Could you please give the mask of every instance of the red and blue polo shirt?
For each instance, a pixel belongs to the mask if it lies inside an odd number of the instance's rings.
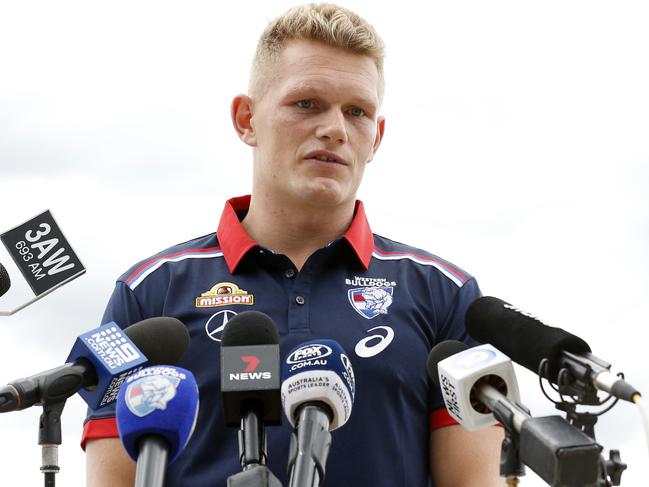
[[[234,198],[226,202],[217,232],[175,246],[137,264],[118,279],[102,322],[114,321],[123,327],[153,316],[174,316],[186,324],[191,338],[190,350],[179,365],[194,372],[200,391],[200,409],[196,428],[182,455],[167,470],[167,486],[190,486],[225,485],[227,477],[240,472],[237,431],[224,425],[220,388],[220,337],[226,322],[238,313],[252,309],[267,313],[278,325],[282,358],[295,346],[310,339],[335,339],[348,353],[356,378],[356,396],[349,422],[332,434],[332,445],[327,464],[325,486],[429,486],[429,430],[454,423],[447,413],[440,392],[427,378],[426,361],[430,349],[439,342],[452,339],[474,344],[465,332],[464,315],[469,304],[481,295],[475,279],[454,265],[434,255],[372,233],[361,202],[357,201],[353,220],[345,235],[312,254],[299,272],[287,257],[260,246],[247,235],[240,222],[249,208],[250,196]],[[282,426],[267,428],[269,468],[285,484],[290,428],[286,420]],[[89,439],[118,436],[113,408],[90,411],[84,427],[82,446]]]

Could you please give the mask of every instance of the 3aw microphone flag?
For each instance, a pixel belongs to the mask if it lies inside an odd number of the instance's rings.
[[[85,273],[85,268],[74,251],[49,210],[47,210],[22,224],[1,234],[0,238],[6,252],[0,252],[0,264],[5,269],[1,276],[3,292],[0,296],[0,316],[13,314],[65,284]]]

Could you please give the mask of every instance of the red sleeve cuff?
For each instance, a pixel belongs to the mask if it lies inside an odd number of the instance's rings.
[[[81,442],[81,447],[85,452],[86,442],[91,439],[112,438],[119,436],[115,418],[98,419],[92,419],[86,422],[84,425]]]
[[[450,416],[446,408],[442,408],[431,412],[430,417],[430,431],[440,428],[453,425],[457,425],[459,423]]]

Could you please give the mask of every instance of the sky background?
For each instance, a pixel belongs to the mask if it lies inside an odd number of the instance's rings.
[[[649,3],[642,1],[496,1],[404,2],[343,1],[374,25],[387,44],[385,102],[386,134],[376,159],[369,165],[361,191],[374,232],[426,249],[453,262],[477,277],[485,294],[500,297],[586,339],[595,354],[614,364],[639,390],[649,391],[649,375],[645,357],[649,307]],[[210,2],[129,1],[99,2],[0,2],[0,231],[7,230],[49,208],[87,269],[87,274],[12,317],[0,317],[0,369],[3,383],[63,364],[76,336],[97,326],[116,278],[134,263],[172,245],[215,230],[225,198],[250,192],[251,152],[234,134],[228,112],[233,95],[246,91],[249,66],[258,36],[270,20],[295,3],[282,1]],[[4,459],[3,484],[42,485],[37,440],[39,407],[0,416],[0,458]],[[647,485],[649,459],[637,407],[622,403],[599,420],[596,431],[605,449],[618,448],[629,465],[622,486]],[[81,398],[73,397],[64,411],[59,486],[82,486],[85,478],[84,455],[78,446],[85,409]],[[536,416],[556,414],[532,374],[519,369],[522,400]],[[529,471],[520,484],[525,487],[546,485]]]

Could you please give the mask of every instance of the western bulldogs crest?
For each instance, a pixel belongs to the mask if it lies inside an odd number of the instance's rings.
[[[169,401],[175,397],[176,393],[176,389],[181,379],[177,377],[162,375],[154,375],[141,378],[129,384],[125,396],[125,401],[128,408],[132,413],[139,417],[144,417],[157,409],[161,410],[165,410]]]
[[[367,319],[371,319],[379,315],[388,313],[388,307],[392,304],[393,298],[393,287],[371,287],[357,288],[348,290],[348,298],[354,309],[362,316]]]

